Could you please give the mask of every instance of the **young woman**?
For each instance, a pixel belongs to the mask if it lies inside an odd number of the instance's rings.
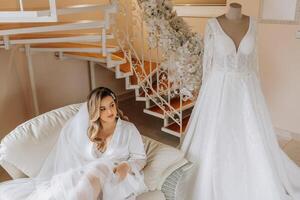
[[[21,179],[5,182],[0,184],[0,200],[22,200],[26,199],[35,200],[48,200],[52,199],[63,200],[83,200],[94,200],[98,199],[107,200],[115,200],[134,199],[139,194],[147,190],[143,177],[142,170],[146,163],[146,156],[141,136],[135,126],[129,122],[118,107],[118,102],[115,94],[108,88],[100,87],[93,90],[88,97],[87,103],[84,103],[76,115],[67,122],[62,129],[58,140],[55,146],[45,161],[37,177]]]

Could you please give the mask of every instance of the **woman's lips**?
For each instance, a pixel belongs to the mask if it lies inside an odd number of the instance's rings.
[[[112,115],[109,115],[108,118],[110,118],[114,117],[113,113]]]

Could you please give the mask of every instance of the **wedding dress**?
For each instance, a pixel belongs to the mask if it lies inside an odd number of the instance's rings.
[[[104,153],[99,152],[94,144],[87,138],[88,120],[88,115],[87,104],[84,103],[76,115],[67,122],[62,129],[58,140],[55,146],[45,161],[37,177],[20,179],[0,183],[0,200],[80,200],[84,199],[89,200],[115,200],[134,199],[139,194],[147,190],[141,169],[146,163],[146,156],[141,136],[136,128],[132,123],[118,119],[113,135]],[[119,182],[117,176],[113,172],[113,168],[122,162],[126,162],[131,166],[131,171],[123,181]],[[95,195],[92,183],[93,178],[99,180],[102,193],[102,195]]]
[[[256,21],[250,17],[248,30],[237,48],[232,40],[224,31],[216,18],[209,19],[204,36],[203,74],[203,83],[189,122],[184,140],[181,147],[190,161],[194,162],[195,167],[191,176],[188,180],[188,188],[185,192],[185,200],[300,200],[300,169],[280,148],[277,141],[257,75],[258,69],[256,46]]]

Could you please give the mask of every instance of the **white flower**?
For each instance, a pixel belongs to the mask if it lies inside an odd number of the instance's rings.
[[[169,72],[168,75],[169,75],[168,79],[173,82],[173,88],[175,89],[181,86],[180,94],[191,97],[193,92],[197,93],[200,87],[202,72],[201,59],[203,48],[203,44],[200,35],[192,32],[186,22],[173,11],[173,6],[171,0],[138,0],[138,2],[143,11],[144,17],[148,27],[148,42],[150,47],[154,48],[158,46],[162,49],[163,55],[167,56],[161,64],[162,69]]]

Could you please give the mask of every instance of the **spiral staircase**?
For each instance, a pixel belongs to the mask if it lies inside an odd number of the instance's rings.
[[[37,13],[35,17],[22,17],[22,12],[14,11],[16,21],[21,23],[10,23],[0,24],[0,48],[9,49],[14,45],[21,45],[21,49],[26,53],[29,71],[34,104],[36,114],[39,114],[38,102],[35,85],[31,54],[35,52],[55,52],[59,59],[72,59],[85,60],[89,62],[91,82],[92,88],[95,87],[95,64],[98,64],[115,72],[115,77],[125,79],[126,89],[135,91],[135,97],[137,101],[145,101],[145,106],[144,112],[155,117],[161,118],[163,121],[162,131],[181,138],[189,119],[191,109],[194,105],[193,100],[183,100],[182,96],[171,94],[170,87],[172,83],[168,78],[168,74],[164,73],[160,73],[161,69],[159,64],[159,60],[153,61],[151,56],[147,59],[145,55],[146,50],[137,50],[134,46],[132,41],[133,34],[129,24],[128,26],[115,31],[116,15],[122,18],[127,12],[125,6],[115,2],[103,4],[75,5],[59,8],[55,8],[53,12],[53,0],[49,0],[52,6],[49,10],[44,10],[34,11]],[[101,12],[102,19],[93,21],[59,21],[60,16],[86,12]],[[140,30],[141,42],[145,37],[142,19],[137,24],[141,25]],[[1,22],[6,20],[1,18],[2,14],[0,14]],[[45,20],[45,15],[50,18]],[[52,16],[54,12],[57,16]],[[40,15],[44,17],[39,19]],[[125,28],[128,32],[124,32]]]

